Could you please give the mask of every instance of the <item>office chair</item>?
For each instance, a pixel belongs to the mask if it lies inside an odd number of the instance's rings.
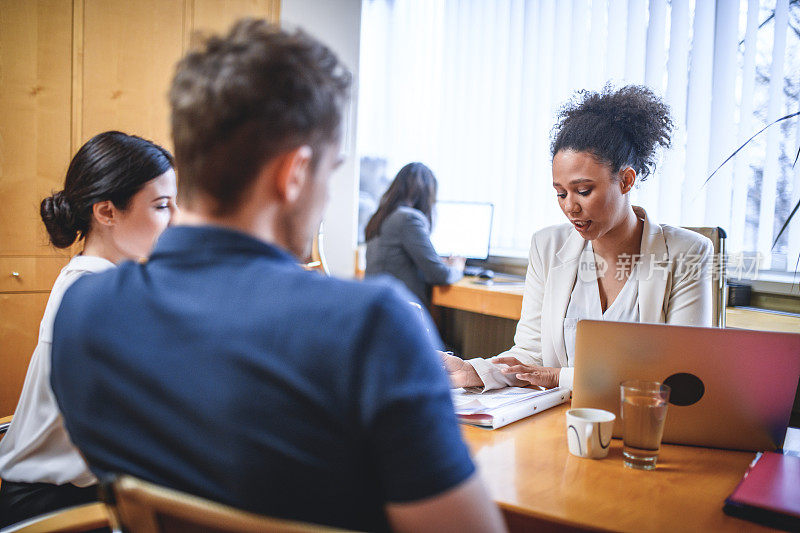
[[[104,483],[102,493],[110,509],[113,529],[133,533],[187,533],[194,532],[243,533],[268,531],[278,533],[344,532],[344,530],[312,524],[268,517],[254,514],[171,489],[146,482],[130,476],[120,476],[108,483]]]
[[[325,259],[323,243],[323,234],[321,229],[315,236],[312,243],[311,255],[303,266],[307,270],[318,270],[326,275],[330,275],[326,259]]]
[[[713,311],[712,326],[723,328],[725,327],[725,310],[727,303],[726,278],[726,258],[725,241],[727,237],[725,230],[720,227],[684,227],[684,229],[690,230],[700,234],[710,239],[713,245],[714,257],[714,261],[711,278],[712,288]]]
[[[2,439],[2,437],[7,431],[13,418],[13,415],[9,415],[0,419],[0,439]]]
[[[33,533],[56,532],[78,532],[89,531],[109,526],[110,524],[105,504],[98,502],[75,506],[44,514],[12,525],[1,529],[2,533]],[[0,418],[0,441],[7,431],[14,415]]]
[[[83,532],[109,527],[110,523],[108,510],[105,504],[97,502],[62,509],[26,520],[2,529],[2,533],[38,533]]]

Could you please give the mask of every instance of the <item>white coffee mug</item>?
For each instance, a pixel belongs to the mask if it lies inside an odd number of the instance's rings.
[[[601,409],[585,408],[569,409],[566,414],[567,436],[568,445],[570,453],[576,456],[596,459],[605,457],[608,453],[613,431],[613,426],[616,416],[612,413]]]

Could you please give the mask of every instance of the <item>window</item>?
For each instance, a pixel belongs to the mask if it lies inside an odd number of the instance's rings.
[[[794,273],[800,252],[800,214],[773,249],[773,238],[800,197],[800,165],[791,168],[800,143],[800,119],[786,120],[762,133],[706,183],[706,178],[751,135],[778,117],[800,110],[800,1],[796,0],[670,0],[496,0],[492,2],[461,0],[366,0],[363,7],[359,99],[359,153],[362,157],[362,205],[367,219],[384,187],[404,163],[422,160],[438,175],[440,200],[489,201],[496,204],[491,255],[525,256],[534,230],[564,221],[551,186],[549,143],[557,109],[578,89],[598,90],[604,85],[647,84],[671,105],[676,126],[672,148],[664,153],[657,171],[632,193],[632,203],[645,207],[654,220],[678,226],[721,226],[728,231],[730,253],[761,254],[761,269]]]

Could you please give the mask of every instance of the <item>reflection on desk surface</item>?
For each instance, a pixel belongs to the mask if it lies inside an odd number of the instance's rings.
[[[491,279],[487,279],[479,278],[471,279],[470,282],[477,285],[492,286],[511,286],[523,288],[524,286],[524,280],[521,279],[511,278],[496,277]]]
[[[783,447],[783,452],[786,454],[792,455],[800,457],[800,428],[790,427],[787,432]]]
[[[724,501],[738,483],[755,455],[751,452],[731,451],[689,446],[663,445],[658,467],[652,473],[623,468],[621,439],[613,439],[608,457],[600,460],[582,459],[568,454],[564,415],[570,404],[565,404],[497,430],[489,431],[466,426],[461,429],[492,496],[501,506],[512,529],[541,526],[545,524],[581,528],[589,527],[618,531],[654,531],[677,530],[704,531],[769,531],[769,529],[725,515],[722,510]]]
[[[525,280],[521,277],[507,277],[503,275],[498,275],[491,279],[486,279],[470,276],[466,277],[452,285],[448,286],[439,286],[439,288],[444,289],[450,288],[458,290],[472,289],[478,291],[483,290],[497,288],[518,294],[521,297],[524,287]]]

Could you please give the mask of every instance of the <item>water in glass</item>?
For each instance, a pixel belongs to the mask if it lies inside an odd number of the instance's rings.
[[[639,394],[633,391],[627,392],[623,396],[622,409],[624,444],[623,450],[625,466],[647,470],[655,468],[660,448],[667,408],[667,400],[647,393]]]

